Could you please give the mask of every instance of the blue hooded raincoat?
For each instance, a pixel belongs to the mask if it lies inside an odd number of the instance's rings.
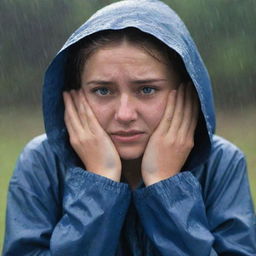
[[[26,146],[19,159],[9,186],[5,241],[3,252],[4,256],[40,255],[65,256],[112,256],[116,255],[179,256],[237,255],[256,256],[255,216],[249,188],[244,156],[239,149],[224,139],[214,135],[215,119],[211,86],[207,71],[186,27],[174,11],[160,1],[154,0],[145,0],[135,1],[129,0],[112,4],[98,11],[71,36],[52,62],[46,72],[43,93],[43,106],[46,134],[35,138]],[[77,165],[77,157],[70,145],[64,122],[64,106],[62,96],[64,80],[64,72],[68,53],[72,45],[89,35],[99,31],[111,29],[117,30],[128,27],[134,27],[157,38],[176,51],[182,58],[197,91],[201,108],[201,120],[195,134],[195,145],[182,171],[177,175],[147,187],[142,185],[132,192],[128,184],[114,181],[87,171]]]

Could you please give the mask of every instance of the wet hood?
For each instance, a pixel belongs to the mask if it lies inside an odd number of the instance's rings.
[[[77,158],[68,141],[68,135],[64,121],[64,105],[62,97],[62,93],[64,86],[64,75],[68,52],[69,47],[89,35],[102,30],[112,29],[116,30],[129,27],[133,27],[150,34],[157,38],[174,50],[182,57],[186,68],[196,88],[200,102],[201,108],[201,114],[200,121],[195,134],[195,146],[190,155],[183,169],[190,170],[206,161],[210,153],[212,137],[215,129],[215,120],[214,107],[210,80],[207,71],[196,47],[188,31],[182,21],[173,10],[163,3],[157,0],[127,0],[112,4],[98,11],[85,23],[73,33],[54,59],[48,68],[45,76],[43,92],[43,109],[46,133],[50,144],[57,155],[66,165],[71,166],[76,165]]]

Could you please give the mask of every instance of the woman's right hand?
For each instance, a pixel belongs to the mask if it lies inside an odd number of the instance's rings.
[[[87,170],[96,174],[102,175],[115,181],[120,181],[121,175],[121,161],[118,153],[113,143],[110,138],[100,125],[87,101],[83,91],[81,90],[78,91],[72,90],[69,92],[64,92],[63,95],[65,107],[65,112],[64,119],[69,135],[71,145],[86,167]]]

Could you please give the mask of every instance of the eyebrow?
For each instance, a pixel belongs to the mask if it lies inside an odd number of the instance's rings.
[[[148,84],[161,82],[165,82],[168,80],[166,79],[140,79],[142,80],[137,79],[139,80],[133,80],[129,82],[132,84],[138,85],[143,84]],[[115,82],[103,80],[94,80],[86,82],[86,85],[106,85],[104,86],[116,84]]]
[[[84,83],[87,85],[110,85],[114,83],[110,81],[100,80],[94,80]]]

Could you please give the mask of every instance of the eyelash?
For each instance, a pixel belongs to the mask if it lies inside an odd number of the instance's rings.
[[[92,92],[99,95],[100,96],[105,96],[110,94],[105,94],[103,95],[99,93],[99,91],[105,89],[106,90],[107,89],[110,93],[110,90],[108,88],[104,87],[100,87],[92,89]]]
[[[143,95],[150,95],[154,94],[157,90],[157,89],[153,87],[149,87],[145,86],[141,88],[140,91],[143,91],[143,89],[147,89],[154,90],[154,92],[152,93],[143,93]]]
[[[158,92],[158,89],[154,87],[148,86],[144,86],[140,88],[139,87],[138,94],[140,94],[144,97],[145,96],[150,96],[156,93],[157,90]],[[103,97],[108,96],[112,94],[111,90],[106,87],[100,87],[92,89],[92,92],[98,95]],[[143,90],[146,89],[154,90],[154,92],[152,93],[143,93]],[[100,91],[102,90],[108,90],[108,93],[104,94],[101,94]]]

